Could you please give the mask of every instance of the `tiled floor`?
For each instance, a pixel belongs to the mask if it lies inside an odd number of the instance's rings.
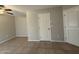
[[[38,42],[29,42],[28,43],[27,38],[15,38],[13,39],[8,41],[2,44],[0,44],[0,53],[3,54],[65,54],[69,53],[67,54],[75,53],[79,53],[79,47],[74,46],[67,43],[63,43],[59,42],[61,43],[55,42],[42,42],[44,41]]]

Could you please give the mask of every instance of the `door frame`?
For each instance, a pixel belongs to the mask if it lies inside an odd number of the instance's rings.
[[[39,15],[44,14],[49,14],[50,17],[50,13],[48,12],[46,13],[40,13],[39,12],[38,17],[39,29],[39,35],[40,41],[52,41],[51,36],[51,22],[50,21],[52,20],[49,20],[49,24],[50,22],[49,26],[50,24],[50,40],[41,40],[41,39],[40,35],[41,37],[40,31],[40,26],[39,19]]]

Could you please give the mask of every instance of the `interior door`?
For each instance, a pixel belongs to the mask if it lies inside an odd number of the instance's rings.
[[[51,32],[50,19],[50,13],[40,13],[42,14],[38,14],[39,20],[39,27],[40,37],[40,41],[51,41]]]

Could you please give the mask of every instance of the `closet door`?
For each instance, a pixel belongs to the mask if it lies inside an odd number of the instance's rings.
[[[40,40],[43,41],[51,41],[51,33],[50,20],[50,13],[40,13],[42,14],[38,14],[39,20],[39,26],[40,30],[39,28],[40,36]]]

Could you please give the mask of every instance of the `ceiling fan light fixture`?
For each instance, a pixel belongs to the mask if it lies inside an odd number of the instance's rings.
[[[4,5],[0,5],[0,9],[6,7]]]
[[[5,8],[5,6],[4,5],[0,5],[0,14],[2,14],[6,13],[12,15],[13,15],[12,10],[13,9],[9,9]]]
[[[4,14],[4,12],[0,12],[0,14]]]
[[[4,14],[5,11],[2,9],[0,9],[0,14]]]
[[[5,9],[5,11],[13,11],[10,9]]]

